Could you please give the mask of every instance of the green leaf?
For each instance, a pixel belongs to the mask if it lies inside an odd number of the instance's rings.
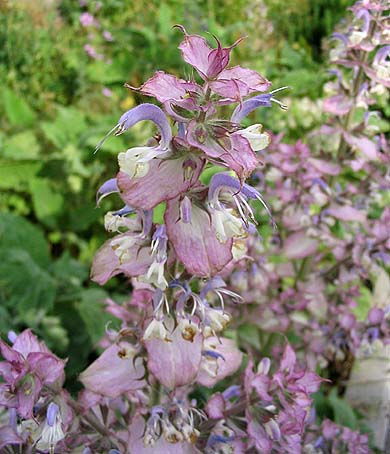
[[[352,408],[344,399],[340,398],[337,394],[337,389],[333,388],[330,393],[328,397],[328,401],[333,410],[334,416],[334,421],[338,424],[348,427],[354,430],[357,428],[357,418]]]
[[[87,126],[84,113],[72,107],[59,107],[58,109],[57,116],[54,122],[44,122],[41,126],[44,133],[47,139],[59,148],[64,148],[71,142],[78,143],[81,135],[86,130]]]
[[[9,89],[4,88],[2,92],[2,98],[5,111],[7,117],[10,123],[15,126],[29,126],[33,124],[35,120],[35,113],[26,102],[26,101]]]
[[[0,160],[0,189],[25,190],[28,186],[28,182],[38,173],[42,166],[42,162],[26,161],[12,161]]]
[[[27,130],[14,135],[13,135],[4,141],[3,148],[3,156],[10,159],[15,160],[22,160],[33,159],[38,158],[40,149],[39,145],[34,132],[30,130]]]
[[[200,178],[201,182],[206,185],[208,185],[213,175],[214,175],[221,172],[226,171],[226,168],[220,167],[221,166],[212,165],[204,170],[201,175]]]
[[[253,347],[257,350],[260,350],[262,346],[261,347],[260,335],[258,327],[254,325],[249,324],[245,324],[238,327],[238,334],[241,341],[242,342],[246,343]]]
[[[164,224],[164,216],[166,208],[166,202],[162,202],[154,208],[153,215],[153,222],[159,224]]]
[[[6,248],[2,247],[0,250],[0,300],[2,304],[17,312],[22,321],[30,318],[33,311],[37,315],[38,310],[48,311],[53,305],[56,292],[55,282],[50,275],[35,262],[29,253],[24,250],[15,248]]]
[[[356,307],[352,309],[352,311],[356,316],[359,321],[365,321],[367,318],[368,313],[371,307],[372,294],[371,294],[370,290],[363,286],[361,286],[360,289],[360,295],[357,299],[357,303],[358,303]]]
[[[21,217],[15,216],[8,213],[0,213],[0,250],[5,250],[22,247],[31,257],[36,264],[43,268],[49,267],[50,261],[49,246],[42,231],[36,226]]]
[[[105,327],[108,321],[114,318],[104,311],[104,307],[103,305],[104,301],[108,296],[104,290],[97,288],[82,290],[81,301],[76,304],[77,309],[86,326],[87,332],[91,339],[92,343],[97,343],[103,336],[105,332]]]
[[[62,194],[54,191],[50,180],[41,178],[35,178],[30,181],[30,189],[32,196],[34,211],[37,217],[42,223],[51,227],[56,226],[56,217],[61,213],[64,201]]]

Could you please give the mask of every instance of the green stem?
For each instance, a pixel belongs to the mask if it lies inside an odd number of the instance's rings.
[[[342,122],[342,127],[343,131],[348,131],[351,125],[351,122],[355,113],[357,96],[365,75],[363,66],[368,62],[370,52],[360,51],[360,56],[362,52],[365,53],[364,54],[357,74],[353,82],[351,89],[351,93],[353,100],[353,104],[351,109],[345,117],[344,122]],[[338,157],[345,155],[347,153],[349,146],[345,140],[344,136],[341,136],[340,142],[337,154]],[[376,27],[376,22],[375,18],[371,21],[370,28],[368,34],[369,39],[373,37]]]

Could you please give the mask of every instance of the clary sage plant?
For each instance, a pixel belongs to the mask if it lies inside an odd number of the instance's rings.
[[[261,124],[248,125],[248,115],[260,107],[283,106],[268,80],[254,70],[229,65],[231,53],[241,40],[225,48],[216,37],[212,48],[203,37],[190,34],[180,25],[184,38],[179,47],[184,61],[194,69],[189,81],[160,71],[138,88],[126,86],[157,101],[141,104],[124,113],[108,134],[122,135],[142,120],[154,123],[157,132],[145,145],[119,152],[117,176],[103,183],[96,194],[99,205],[108,195],[117,193],[123,204],[105,216],[105,229],[113,234],[97,252],[92,265],[91,279],[102,285],[118,274],[131,281],[132,293],[126,305],[107,300],[107,311],[120,320],[121,326],[117,331],[109,327],[101,344],[105,351],[79,376],[84,388],[75,400],[64,388],[66,362],[57,357],[29,331],[8,334],[8,342],[0,341],[1,356],[0,404],[7,410],[1,415],[0,446],[3,453],[108,453],[112,454],[279,453],[369,452],[367,436],[326,419],[318,421],[312,406],[312,395],[335,378],[326,372],[350,352],[390,337],[386,309],[373,306],[364,323],[356,320],[350,310],[356,295],[355,277],[369,273],[364,265],[377,266],[390,257],[386,226],[388,211],[369,222],[358,202],[358,188],[336,186],[335,178],[342,170],[330,158],[311,156],[310,149],[301,142],[288,146],[264,131]],[[337,63],[353,69],[354,78],[344,82],[340,70],[334,72],[338,80],[324,108],[336,118],[319,132],[338,137],[339,156],[360,173],[374,167],[381,184],[388,183],[388,174],[381,173],[386,154],[384,137],[367,138],[354,114],[363,101],[369,106],[371,98],[389,83],[389,48],[381,44],[389,38],[384,5],[376,1],[363,1],[354,6],[355,21],[345,34],[334,35],[340,44],[332,53]],[[262,326],[261,350],[256,350],[253,327]],[[346,225],[344,237],[331,229],[336,222]],[[358,223],[363,224],[354,239],[347,232]],[[261,239],[262,230],[268,230],[269,246]],[[280,265],[270,259],[273,254],[282,257]],[[353,264],[353,277],[342,265]],[[292,329],[300,338],[292,346]],[[273,334],[279,333],[279,342],[273,344]],[[365,76],[375,85],[364,86]],[[369,125],[370,114],[361,119]]]

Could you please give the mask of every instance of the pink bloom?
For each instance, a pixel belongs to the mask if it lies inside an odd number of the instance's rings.
[[[111,97],[112,96],[112,92],[109,88],[105,87],[102,90],[102,94],[107,97]]]
[[[83,27],[89,27],[95,24],[95,20],[93,16],[90,13],[86,12],[85,12],[80,15],[80,22]]]
[[[105,30],[104,30],[102,35],[105,40],[109,42],[113,42],[114,40],[113,36],[112,35],[109,31]]]
[[[129,277],[135,277],[145,274],[153,261],[150,251],[150,244],[137,233],[129,232],[116,236],[112,239],[105,242],[97,252],[94,257],[91,272],[91,279],[102,285],[114,276],[122,273]]]
[[[231,51],[242,39],[237,40],[233,45],[228,48],[223,48],[217,39],[217,48],[213,49],[208,46],[204,38],[197,35],[188,35],[184,28],[180,27],[185,35],[183,42],[179,45],[179,49],[182,51],[183,59],[197,70],[202,79],[211,81],[209,85],[211,90],[223,97],[233,100],[239,100],[244,96],[257,91],[266,91],[271,84],[263,77],[255,71],[243,68],[239,66],[231,68],[225,69],[228,65]]]

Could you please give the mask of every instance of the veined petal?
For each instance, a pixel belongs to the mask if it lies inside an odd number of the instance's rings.
[[[234,67],[225,69],[218,75],[218,79],[209,83],[211,90],[220,95],[234,100],[240,100],[244,97],[252,93],[266,91],[271,85],[271,83],[257,72],[253,70],[240,67],[239,65]]]
[[[124,233],[106,241],[100,249],[96,253],[93,261],[91,273],[91,279],[103,286],[110,278],[118,274],[123,273],[127,276],[135,277],[146,273],[153,260],[150,253],[150,249],[148,245],[144,245],[144,240],[137,238],[131,244],[127,250],[126,255],[126,261],[121,262],[120,258],[115,252],[113,248],[113,240],[125,240],[132,236],[127,233]]]
[[[231,248],[233,240],[229,239],[224,243],[220,243],[217,238],[215,228],[212,226],[210,218],[207,212],[201,208],[195,205],[192,206],[190,223],[187,223],[180,219],[180,209],[179,200],[168,201],[165,216],[165,220],[168,237],[174,248],[179,259],[185,266],[188,272],[198,276],[211,277],[223,268],[232,258]]]
[[[214,49],[210,48],[203,37],[196,35],[188,35],[184,27],[180,26],[179,27],[185,35],[185,39],[180,43],[179,48],[182,52],[183,59],[197,70],[202,79],[213,79],[228,65],[231,51],[242,39],[237,40],[233,45],[227,48],[223,48],[217,39],[217,48]]]
[[[162,71],[157,71],[154,76],[144,83],[140,88],[135,90],[145,95],[154,97],[162,103],[169,101],[183,101],[189,92],[200,92],[201,88],[199,85],[193,82],[189,82],[176,78],[174,75],[168,74]]]
[[[120,171],[117,178],[120,190],[120,194],[125,203],[133,207],[143,209],[149,209],[153,208],[163,201],[171,199],[176,197],[180,194],[186,192],[198,179],[204,164],[204,161],[200,159],[181,157],[182,158],[164,160],[160,159],[153,159],[149,164],[149,171],[145,176],[138,178],[132,178]]]
[[[111,346],[103,352],[101,356],[90,365],[80,376],[80,380],[87,389],[96,393],[113,398],[117,397],[126,392],[137,390],[145,386],[145,380],[142,379],[144,374],[144,369],[141,358],[134,359],[137,351],[130,343],[123,342]]]
[[[191,343],[183,338],[181,329],[178,326],[169,337],[170,340],[152,339],[145,341],[145,345],[148,352],[148,368],[164,386],[171,389],[192,383],[196,377],[201,359],[202,337],[200,333],[196,333]]]

